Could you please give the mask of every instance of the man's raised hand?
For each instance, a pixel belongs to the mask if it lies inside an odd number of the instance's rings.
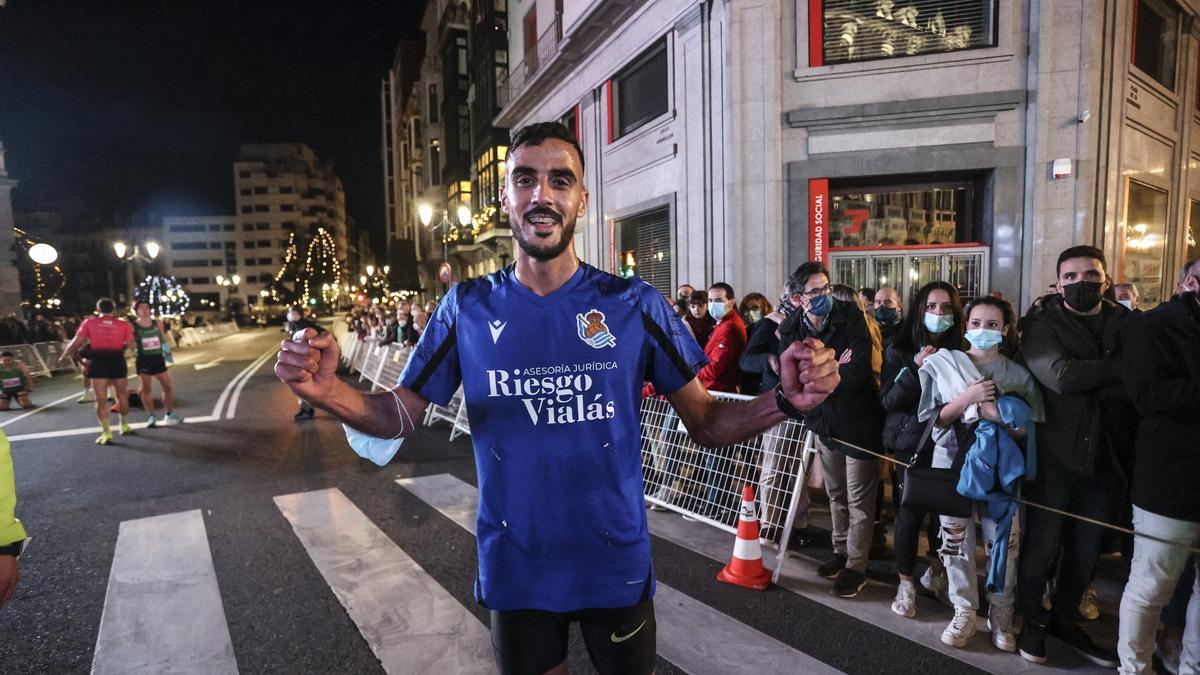
[[[274,370],[277,377],[291,389],[293,393],[311,403],[318,403],[328,395],[337,381],[336,374],[339,358],[339,349],[332,335],[328,332],[318,333],[314,328],[307,328],[297,332],[291,339],[282,341]]]
[[[821,404],[836,388],[840,382],[839,365],[833,349],[825,347],[819,340],[810,337],[802,341],[793,342],[780,356],[780,377],[783,390],[790,403],[801,411],[809,411]]]

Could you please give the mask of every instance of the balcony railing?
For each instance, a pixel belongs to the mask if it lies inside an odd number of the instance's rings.
[[[562,40],[562,22],[560,13],[556,13],[550,25],[537,39],[536,43],[528,47],[523,61],[510,67],[506,76],[497,80],[497,104],[502,108],[519,95],[541,70],[548,66],[557,53]]]

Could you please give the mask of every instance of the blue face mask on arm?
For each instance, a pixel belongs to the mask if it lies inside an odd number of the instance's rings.
[[[384,466],[394,458],[404,441],[402,437],[406,430],[414,429],[414,425],[395,390],[390,392],[394,396],[401,423],[401,431],[393,438],[380,438],[364,433],[345,424],[342,425],[348,442],[355,453],[379,466]]]

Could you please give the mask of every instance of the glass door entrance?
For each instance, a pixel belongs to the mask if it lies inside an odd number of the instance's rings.
[[[891,287],[896,289],[907,304],[921,287],[931,281],[944,280],[958,288],[964,302],[987,293],[988,247],[980,246],[937,249],[910,249],[831,251],[829,255],[829,266],[833,282],[859,288],[868,287],[872,288]]]

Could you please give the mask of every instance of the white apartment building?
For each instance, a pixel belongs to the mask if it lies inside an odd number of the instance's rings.
[[[576,130],[584,149],[591,202],[576,243],[585,259],[618,273],[637,273],[667,293],[680,283],[730,282],[740,296],[752,290],[775,296],[788,272],[805,259],[822,260],[837,281],[855,286],[897,286],[906,296],[931,279],[948,279],[969,296],[999,290],[1023,309],[1054,278],[1057,253],[1070,245],[1092,243],[1106,252],[1113,280],[1137,282],[1150,305],[1169,295],[1181,262],[1196,255],[1200,211],[1200,1],[1112,0],[1097,2],[966,0],[737,0],[698,3],[685,0],[601,1],[509,0],[509,99],[494,123],[511,129],[536,120],[561,119]]]
[[[281,241],[277,232],[273,237],[267,231],[243,230],[234,215],[185,217],[169,216],[162,219],[159,261],[163,275],[175,277],[190,297],[190,311],[221,311],[239,304],[243,312],[261,303],[260,293],[271,281],[287,239]]]

